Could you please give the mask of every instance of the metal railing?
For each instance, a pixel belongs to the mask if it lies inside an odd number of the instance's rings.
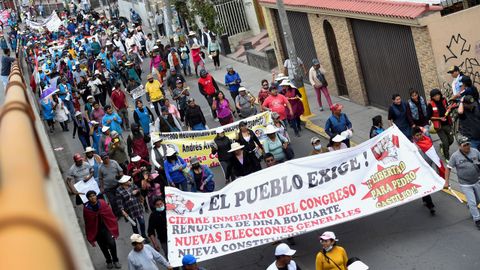
[[[217,0],[214,5],[214,8],[217,13],[218,21],[222,28],[223,32],[228,34],[230,36],[238,34],[250,30],[250,28],[246,16],[243,0],[223,0],[219,1]]]
[[[49,165],[35,126],[35,114],[29,101],[26,84],[20,65],[22,55],[20,54],[20,60],[12,64],[9,82],[5,90],[5,102],[0,112],[0,240],[3,244],[0,248],[0,253],[3,257],[0,261],[0,269],[76,269],[70,248],[56,219],[49,210],[45,191],[45,180],[49,173]]]

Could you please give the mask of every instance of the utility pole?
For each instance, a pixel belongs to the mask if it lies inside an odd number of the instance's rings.
[[[173,34],[172,29],[172,12],[171,7],[170,0],[162,0],[164,1],[165,15],[166,15],[165,22],[166,34],[169,39],[172,38]]]
[[[285,41],[286,47],[290,61],[294,67],[294,83],[297,88],[302,96],[302,101],[304,108],[304,112],[303,116],[310,116],[311,113],[303,81],[303,70],[301,70],[299,65],[296,51],[293,39],[291,30],[288,19],[283,0],[277,0],[277,6],[282,28]]]

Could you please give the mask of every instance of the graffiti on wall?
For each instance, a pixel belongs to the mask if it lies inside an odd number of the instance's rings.
[[[449,42],[446,46],[446,51],[443,57],[446,65],[451,66],[455,65],[459,67],[464,73],[466,75],[471,77],[473,83],[478,87],[480,87],[480,63],[476,53],[478,44],[474,44],[473,47],[471,43],[459,33],[455,34],[457,35],[452,35]]]

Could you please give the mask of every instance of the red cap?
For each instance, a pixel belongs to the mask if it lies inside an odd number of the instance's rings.
[[[82,154],[77,153],[75,155],[74,153],[73,160],[76,161],[74,162],[79,161],[83,159],[81,155]]]
[[[336,104],[333,104],[330,108],[331,111],[335,111],[343,109],[343,105],[338,103],[334,103]]]

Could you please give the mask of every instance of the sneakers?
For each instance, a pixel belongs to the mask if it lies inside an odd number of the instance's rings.
[[[121,269],[121,264],[118,262],[114,262],[114,267],[117,269]]]
[[[320,107],[319,109],[320,111],[324,111],[323,107]]]
[[[476,227],[480,230],[480,220],[478,220],[476,221],[475,222]]]
[[[113,269],[114,267],[113,263],[107,263],[107,269]]]

